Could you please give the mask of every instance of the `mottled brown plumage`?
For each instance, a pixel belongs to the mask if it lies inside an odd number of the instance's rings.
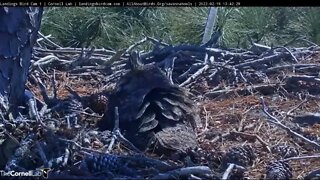
[[[116,88],[115,92],[109,97],[108,109],[99,124],[100,130],[113,129],[114,125],[114,106],[119,108],[120,129],[124,132],[125,137],[140,149],[145,150],[153,145],[161,146],[161,150],[185,151],[189,148],[194,148],[197,144],[195,130],[197,122],[199,122],[199,118],[194,102],[190,99],[186,90],[170,83],[170,82],[163,72],[157,67],[153,65],[146,65],[144,66],[139,63],[139,58],[136,53],[132,53],[130,58],[132,63],[132,70],[122,77]]]

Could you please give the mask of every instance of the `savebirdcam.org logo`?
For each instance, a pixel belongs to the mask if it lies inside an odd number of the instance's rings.
[[[10,177],[41,177],[48,178],[48,173],[50,170],[49,168],[45,168],[45,169],[34,170],[24,171],[26,172],[12,171],[8,171],[0,170],[0,175],[3,177],[9,176]]]

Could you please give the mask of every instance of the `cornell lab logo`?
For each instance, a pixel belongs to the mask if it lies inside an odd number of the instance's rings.
[[[49,168],[44,168],[39,170],[43,171],[42,172],[42,176],[47,179],[48,178],[48,174],[51,169]]]
[[[45,169],[33,170],[32,170],[24,172],[12,171],[8,171],[0,170],[0,175],[3,177],[40,177],[42,176],[44,178],[48,178],[48,174],[51,169],[49,168],[43,168]]]

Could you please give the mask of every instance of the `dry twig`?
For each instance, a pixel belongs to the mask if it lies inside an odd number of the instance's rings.
[[[270,114],[267,110],[268,109],[263,98],[263,97],[260,98],[261,102],[263,111],[270,119],[266,119],[267,121],[280,127],[285,130],[290,134],[301,139],[305,142],[308,143],[317,148],[320,149],[320,144],[317,143],[311,140],[310,140],[302,135],[292,130],[288,127],[283,124],[275,117]]]
[[[201,174],[199,175],[206,174],[212,174],[212,172],[209,167],[205,166],[196,166],[194,167],[187,167],[174,170],[165,173],[161,173],[151,178],[152,179],[167,179],[178,178],[183,176],[187,176],[193,174]]]

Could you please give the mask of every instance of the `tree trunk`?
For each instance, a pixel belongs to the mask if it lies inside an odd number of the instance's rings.
[[[207,43],[210,39],[213,32],[214,25],[216,20],[218,8],[216,7],[211,7],[209,11],[209,13],[206,24],[205,31],[203,36],[202,43],[203,44]]]
[[[17,114],[17,108],[24,100],[25,85],[28,75],[32,53],[33,46],[37,38],[37,34],[40,27],[43,10],[43,8],[35,7],[0,7],[0,98],[6,102],[1,105],[8,106],[10,111],[15,115]]]

